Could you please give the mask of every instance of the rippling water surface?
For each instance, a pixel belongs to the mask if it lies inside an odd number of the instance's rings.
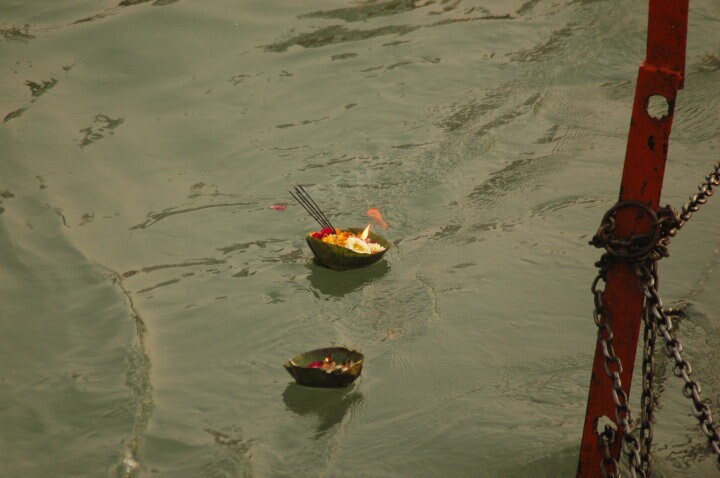
[[[222,477],[572,476],[575,471],[595,337],[589,290],[599,252],[586,244],[617,195],[637,69],[644,55],[647,10],[643,2],[599,1],[233,1],[147,0],[4,0],[0,2],[0,118],[0,324],[0,468],[2,476]],[[720,5],[710,0],[692,1],[686,87],[678,99],[663,201],[680,207],[718,158],[720,135]],[[673,241],[671,258],[661,264],[662,293],[667,303],[683,301],[690,315],[677,328],[709,403],[720,406],[720,361],[718,204],[714,198]],[[363,226],[370,206],[380,208],[391,227],[383,233],[396,245],[379,265],[342,274],[314,266],[302,236],[317,226],[286,192],[296,183],[304,184],[338,226]],[[715,467],[670,367],[660,358],[655,451],[659,476],[709,476]],[[293,385],[281,362],[302,351],[335,343],[360,349],[367,357],[362,379],[349,391],[312,390]]]

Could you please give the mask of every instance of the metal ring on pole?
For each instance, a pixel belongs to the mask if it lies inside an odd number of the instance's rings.
[[[598,234],[601,238],[601,244],[609,254],[615,257],[627,260],[635,260],[647,257],[659,241],[661,233],[657,213],[647,205],[638,201],[620,201],[608,210],[604,216]],[[612,223],[615,216],[618,211],[629,207],[637,207],[650,217],[652,230],[649,234],[632,236],[626,240],[615,239],[612,235],[614,231],[614,227],[608,229],[608,225]]]

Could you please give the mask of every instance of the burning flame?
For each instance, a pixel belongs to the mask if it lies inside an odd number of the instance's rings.
[[[359,237],[364,241],[367,239],[369,232],[370,228],[370,224],[367,225],[367,226],[360,235]]]

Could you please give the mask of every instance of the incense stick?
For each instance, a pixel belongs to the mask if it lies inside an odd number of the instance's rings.
[[[309,210],[313,211],[319,220],[317,221],[325,228],[329,228],[334,229],[334,227],[325,214],[322,210],[301,185],[297,185],[295,189],[296,194],[301,198],[306,206],[306,211],[309,207]]]
[[[300,185],[295,186],[295,194],[291,191],[289,191],[295,200],[324,228],[336,229],[334,227],[322,210],[302,186]]]
[[[291,191],[289,191],[293,198],[316,220],[323,228],[328,227],[323,221],[322,217],[321,217],[312,209],[310,205],[303,201],[304,200],[297,196]]]
[[[329,227],[334,229],[331,223],[323,211],[301,185],[296,186],[296,192],[301,192],[304,197],[313,207],[313,208],[323,220],[324,223]]]
[[[322,228],[327,228],[332,227],[330,223],[317,211],[313,207],[305,198],[301,196],[297,196],[293,194],[293,196],[315,220],[319,223]]]

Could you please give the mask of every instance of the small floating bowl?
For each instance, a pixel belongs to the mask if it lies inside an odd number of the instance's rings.
[[[331,347],[313,350],[297,355],[284,364],[286,370],[295,379],[297,384],[312,387],[337,388],[348,386],[360,376],[365,356],[359,352],[342,347]],[[309,368],[310,363],[323,360],[328,355],[337,363],[341,364],[353,361],[353,365],[344,371],[340,369],[329,371],[319,368]]]
[[[371,231],[369,234],[369,239],[385,247],[384,251],[372,254],[359,253],[341,246],[334,245],[326,243],[321,240],[310,235],[306,236],[307,243],[314,254],[317,262],[332,269],[339,270],[353,269],[368,266],[379,261],[389,249],[391,245],[385,238]],[[344,230],[351,232],[356,235],[362,232],[364,228],[349,228]]]

